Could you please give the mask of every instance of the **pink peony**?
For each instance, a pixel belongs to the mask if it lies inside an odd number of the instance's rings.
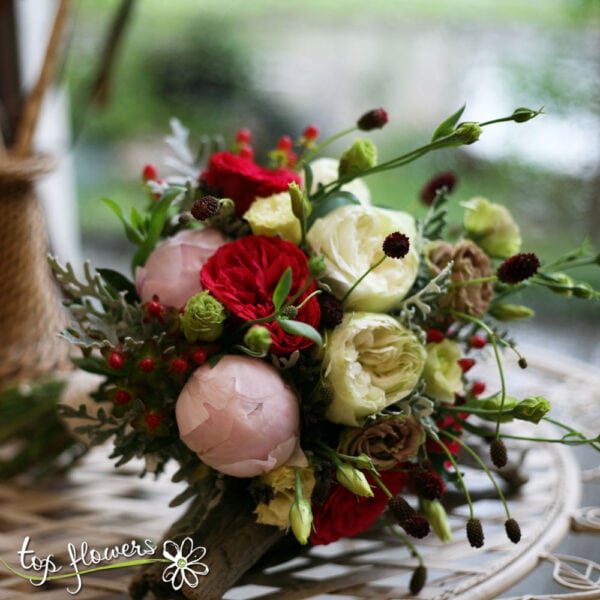
[[[157,247],[149,256],[144,267],[137,267],[135,275],[136,287],[142,302],[150,301],[156,294],[162,304],[179,308],[184,305],[191,296],[203,290],[199,278],[199,273],[206,260],[212,256],[217,249],[229,241],[220,231],[212,228],[188,230],[180,232]]]
[[[282,465],[306,466],[306,459],[299,446],[299,409],[297,397],[284,382],[275,368],[261,360],[244,356],[230,355],[223,357],[212,369],[207,363],[194,372],[182,390],[176,404],[176,418],[181,439],[192,450],[197,453],[203,462],[220,472],[237,477],[255,477]]]

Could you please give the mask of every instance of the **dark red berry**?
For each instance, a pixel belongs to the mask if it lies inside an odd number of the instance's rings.
[[[205,350],[201,349],[197,349],[192,352],[191,357],[194,363],[198,365],[201,365],[205,363],[207,358],[207,353]]]
[[[464,373],[468,372],[475,364],[475,360],[471,358],[462,358],[457,361],[460,367],[463,372]]]
[[[111,368],[117,370],[123,368],[124,364],[124,358],[122,354],[118,351],[114,351],[109,355],[108,359],[108,363]]]
[[[246,145],[251,143],[252,137],[251,131],[247,128],[240,128],[236,134],[235,141],[239,144]]]
[[[310,125],[304,130],[303,135],[304,139],[310,141],[314,141],[319,135],[319,129],[314,125]]]
[[[254,150],[249,146],[245,146],[239,149],[239,156],[247,160],[252,161],[254,160]]]
[[[131,395],[128,391],[121,389],[116,389],[114,396],[114,402],[119,405],[127,404],[132,399]]]
[[[140,370],[144,372],[148,373],[153,371],[155,367],[155,360],[150,357],[146,357],[140,360],[138,365]]]
[[[162,420],[160,416],[156,413],[148,412],[144,417],[144,421],[149,430],[152,431],[156,429],[160,425]]]
[[[290,152],[293,148],[293,142],[290,136],[284,135],[279,140],[277,144],[277,150],[285,152]]]
[[[156,180],[158,176],[157,168],[152,164],[148,163],[150,164],[146,164],[143,170],[142,175],[144,181],[152,180]]]
[[[431,328],[427,330],[427,343],[441,343],[445,339],[445,335],[440,329]]]
[[[473,348],[477,349],[481,349],[486,346],[488,341],[486,336],[480,334],[476,334],[469,338],[469,345]]]
[[[188,363],[185,359],[181,358],[177,358],[171,361],[170,366],[171,371],[178,374],[182,374],[186,371],[188,367]]]
[[[480,381],[474,381],[471,387],[471,393],[475,396],[477,396],[483,393],[486,389],[486,385],[484,382]]]

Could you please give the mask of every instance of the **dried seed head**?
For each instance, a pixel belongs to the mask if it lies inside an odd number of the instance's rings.
[[[427,577],[427,568],[423,565],[419,565],[413,572],[410,581],[409,586],[409,590],[412,595],[416,595],[422,590],[426,583]]]
[[[521,532],[520,527],[517,521],[513,518],[508,518],[505,523],[505,528],[507,536],[512,542],[516,544],[520,541],[521,537]]]
[[[469,542],[472,547],[479,548],[484,545],[484,535],[482,527],[480,520],[475,518],[470,518],[466,525],[466,529],[467,537]]]
[[[445,491],[445,487],[442,478],[434,471],[418,466],[409,470],[409,475],[410,481],[416,493],[420,496],[428,500],[433,500],[440,499]]]
[[[398,495],[389,501],[388,508],[392,515],[400,525],[409,520],[417,514],[415,510],[402,496]]]
[[[501,438],[495,438],[492,442],[490,446],[490,456],[493,463],[497,468],[503,468],[507,463],[507,450],[505,444]]]
[[[416,513],[413,517],[399,524],[407,534],[418,539],[426,537],[430,531],[430,524],[424,516]]]

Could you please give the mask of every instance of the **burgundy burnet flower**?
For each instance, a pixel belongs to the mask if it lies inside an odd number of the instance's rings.
[[[383,127],[388,121],[388,114],[382,107],[377,109],[372,109],[361,116],[357,122],[357,126],[360,130],[367,131]]]
[[[410,248],[410,242],[409,237],[400,232],[393,232],[386,237],[383,243],[382,249],[385,255],[391,258],[400,259],[406,256]]]
[[[537,256],[533,253],[518,253],[504,260],[497,270],[497,274],[498,278],[501,282],[513,285],[521,282],[535,275],[540,266],[540,262]]]
[[[454,172],[450,171],[442,172],[435,175],[426,183],[420,191],[420,198],[423,203],[429,206],[433,203],[436,197],[438,190],[445,187],[448,193],[451,193],[455,187],[457,182],[457,178]]]

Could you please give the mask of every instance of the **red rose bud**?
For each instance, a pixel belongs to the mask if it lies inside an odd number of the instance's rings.
[[[365,131],[381,128],[388,122],[388,117],[387,112],[382,108],[371,110],[362,115],[357,122],[358,129]]]
[[[108,360],[108,364],[110,368],[117,370],[123,368],[124,364],[124,358],[122,354],[118,351],[114,351],[109,355]]]
[[[427,343],[441,343],[445,339],[445,335],[440,329],[431,328],[427,330]]]
[[[497,268],[497,277],[501,282],[513,285],[521,282],[531,277],[536,274],[540,266],[540,261],[534,253],[520,253],[505,259],[503,263]]]
[[[254,151],[251,146],[245,146],[241,148],[240,147],[239,153],[238,153],[240,157],[249,161],[253,161],[255,156]]]
[[[114,396],[114,402],[118,405],[122,405],[126,404],[130,402],[132,398],[131,394],[127,391],[122,389],[116,389]]]
[[[504,467],[507,463],[507,450],[505,444],[501,438],[495,438],[492,442],[490,446],[490,456],[493,464],[498,468]]]
[[[462,358],[457,361],[460,367],[463,372],[464,373],[468,372],[475,364],[476,362],[474,359],[470,358]]]
[[[293,142],[290,136],[284,135],[279,140],[276,147],[278,151],[286,152],[290,152],[293,148]]]
[[[428,500],[438,500],[443,496],[445,489],[444,482],[438,473],[432,470],[426,469],[420,466],[416,466],[410,469],[409,474],[409,479],[417,495]]]
[[[469,345],[473,348],[477,349],[481,349],[486,346],[488,341],[486,336],[481,335],[477,334],[469,337]]]
[[[517,521],[513,518],[510,518],[505,521],[505,530],[508,538],[515,544],[519,542],[521,538],[521,532],[520,527]]]
[[[237,144],[246,145],[251,143],[252,137],[251,131],[247,128],[240,128],[236,134],[235,140]]]
[[[475,396],[477,396],[483,393],[486,389],[486,385],[484,382],[480,381],[474,381],[471,387],[471,393]]]
[[[146,164],[143,170],[142,175],[144,181],[152,180],[156,180],[158,176],[157,168],[152,164],[148,163],[150,164]]]
[[[188,366],[188,362],[183,358],[179,357],[171,361],[170,365],[170,369],[173,373],[182,374],[187,370]]]
[[[391,258],[400,259],[406,256],[410,248],[410,241],[407,235],[400,232],[392,232],[384,240],[382,248],[385,255]]]
[[[148,373],[152,372],[155,368],[155,364],[154,360],[150,357],[146,357],[146,358],[141,359],[138,364],[139,369],[143,372]]]
[[[470,518],[466,525],[467,539],[472,547],[479,548],[484,545],[484,535],[480,520],[475,518]]]
[[[457,178],[453,171],[446,171],[438,174],[428,181],[424,187],[420,191],[419,195],[422,202],[428,206],[432,205],[437,195],[438,191],[446,187],[447,193],[451,193],[456,186]]]
[[[308,141],[314,141],[319,135],[319,130],[316,126],[312,125],[309,125],[304,131],[302,135],[303,138]]]
[[[194,218],[199,221],[203,221],[208,219],[217,215],[219,211],[219,199],[210,195],[206,195],[193,203],[191,210],[191,213]]]

